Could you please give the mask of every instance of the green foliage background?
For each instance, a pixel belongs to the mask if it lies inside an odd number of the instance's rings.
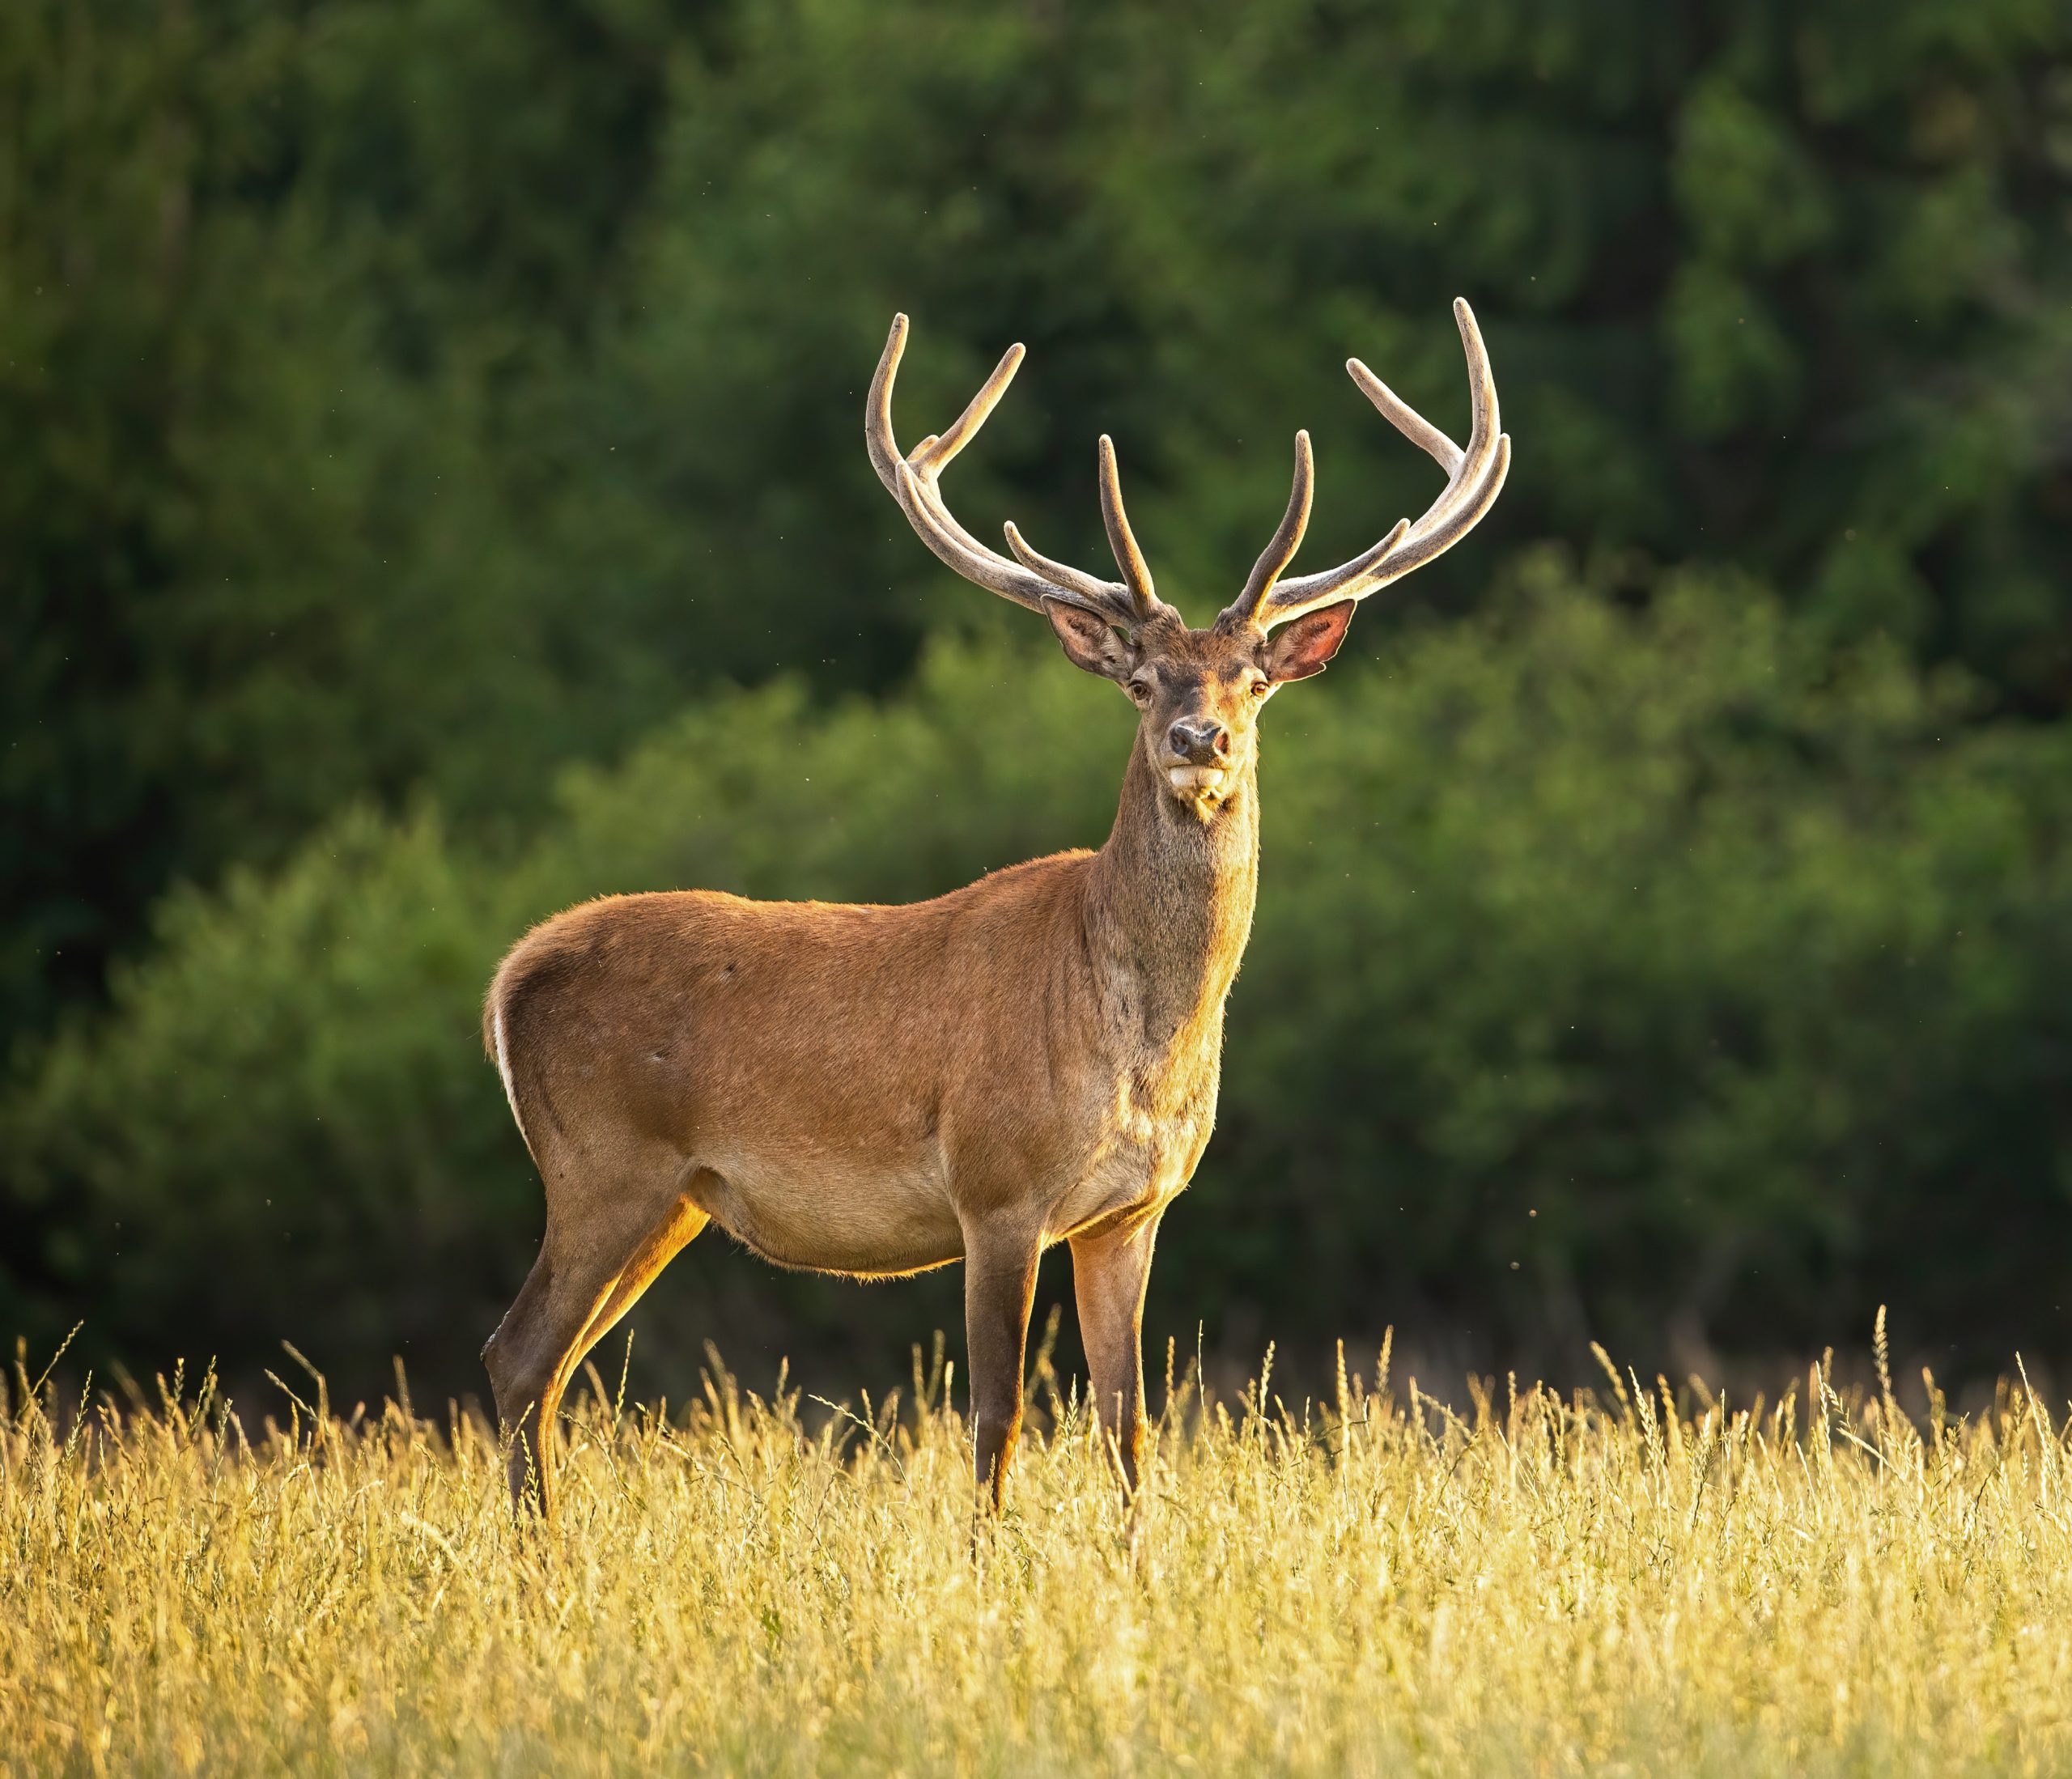
[[[19,0],[0,21],[0,1319],[44,1340],[83,1314],[99,1350],[255,1361],[282,1334],[361,1376],[393,1352],[456,1389],[537,1235],[538,1191],[473,1034],[481,983],[529,919],[597,891],[697,883],[779,895],[907,898],[1106,830],[1128,728],[1122,701],[1071,674],[1021,617],[939,571],[885,502],[860,450],[861,393],[894,309],[916,321],[900,402],[908,436],[951,414],[1010,338],[1032,349],[1015,393],[957,472],[960,511],[1097,558],[1091,437],[1115,432],[1161,587],[1199,617],[1221,604],[1279,514],[1289,435],[1309,425],[1322,462],[1314,559],[1348,553],[1430,496],[1430,470],[1346,386],[1348,351],[1456,426],[1461,373],[1446,300],[1470,295],[1489,338],[1518,455],[1504,501],[1471,543],[1362,617],[1342,667],[1273,708],[1260,928],[1233,1005],[1223,1126],[1163,1244],[1153,1321],[1234,1345],[1379,1331],[1560,1372],[1599,1336],[1629,1353],[1780,1354],[1858,1335],[1877,1301],[1962,1357],[2067,1354],[2057,1279],[2072,1213],[2072,19],[2052,0],[1654,6],[1643,0],[851,6],[491,0]],[[954,1314],[953,1281],[882,1293],[757,1275],[699,1243],[642,1320],[806,1352],[880,1353]]]

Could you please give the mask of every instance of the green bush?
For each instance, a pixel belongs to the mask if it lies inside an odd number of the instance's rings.
[[[1925,677],[1888,647],[1832,656],[1749,585],[1686,583],[1636,616],[1539,565],[1482,620],[1413,633],[1373,664],[1292,691],[1267,718],[1264,868],[1257,932],[1233,1002],[1220,1132],[1161,1241],[1153,1323],[1187,1340],[1318,1340],[1399,1326],[1485,1357],[1571,1368],[1593,1335],[1642,1356],[1708,1341],[1753,1354],[1857,1337],[1885,1298],[1909,1327],[1991,1352],[2056,1350],[2072,1141],[2072,760],[2059,732],[1964,722],[1964,686]],[[816,707],[796,685],[717,698],[669,726],[620,769],[572,776],[544,834],[513,857],[454,840],[433,815],[339,821],[282,872],[172,903],[148,961],[119,978],[110,1014],[67,1031],[5,1114],[14,1166],[9,1312],[40,1330],[86,1313],[104,1347],[245,1359],[317,1328],[334,1363],[370,1368],[401,1349],[420,1376],[473,1387],[473,1352],[520,1277],[538,1229],[537,1189],[476,1036],[478,996],[499,953],[533,917],[593,892],[697,884],[764,895],[902,900],[1106,829],[1132,716],[1122,699],[1043,652],[940,645],[906,697]],[[954,1301],[758,1280],[766,1330],[898,1351]]]
[[[1357,697],[1304,700],[1268,769],[1263,919],[1234,1005],[1223,1145],[1208,1170],[1228,1208],[1204,1224],[1225,1289],[1295,1278],[1327,1322],[1493,1319],[1497,1351],[1530,1329],[1573,1355],[1592,1333],[1633,1353],[1719,1341],[1748,1352],[1847,1340],[1888,1297],[1914,1329],[2004,1355],[2009,1344],[2062,1349],[2056,1258],[2072,1230],[2066,1093],[2072,1059],[2072,759],[2061,732],[1961,725],[1962,682],[1923,679],[1883,647],[1828,658],[1751,588],[1684,588],[1641,621],[1586,597],[1543,597],[1525,619],[1432,635]]]

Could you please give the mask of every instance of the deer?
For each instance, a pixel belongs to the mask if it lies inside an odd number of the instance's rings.
[[[992,413],[1025,356],[1014,344],[949,430],[900,451],[890,410],[909,321],[896,316],[866,400],[866,447],[875,472],[924,546],[966,580],[1044,617],[1072,664],[1115,683],[1139,713],[1113,826],[1103,844],[1016,864],[932,900],[898,906],[754,901],[710,890],[609,895],[571,907],[530,929],[500,962],[484,1000],[483,1041],[545,1188],[546,1233],[532,1270],[482,1352],[505,1439],[514,1513],[554,1514],[554,1421],[575,1369],[683,1247],[711,1224],[776,1266],[876,1280],[962,1263],[975,1522],[1000,1511],[1023,1420],[1025,1349],[1040,1256],[1067,1243],[1094,1419],[1128,1501],[1142,1488],[1147,1452],[1142,1317],[1160,1221],[1201,1161],[1216,1115],[1225,1004],[1252,926],[1259,863],[1259,716],[1280,686],[1318,675],[1338,652],[1358,603],[1450,550],[1487,514],[1505,481],[1510,456],[1484,342],[1466,301],[1453,305],[1468,369],[1471,431],[1463,449],[1352,358],[1347,371],[1374,407],[1446,474],[1432,506],[1335,568],[1287,577],[1310,516],[1314,467],[1307,431],[1298,432],[1286,512],[1235,599],[1201,630],[1161,598],[1126,516],[1112,439],[1098,442],[1099,510],[1121,579],[1108,581],[1039,554],[1008,523],[1006,557],[979,542],[950,512],[940,479]]]

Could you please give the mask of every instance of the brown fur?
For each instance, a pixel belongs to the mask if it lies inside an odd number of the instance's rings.
[[[1136,679],[1144,709],[1114,828],[1104,847],[1025,862],[936,899],[903,907],[758,902],[706,891],[602,898],[533,928],[503,962],[486,999],[485,1043],[507,1070],[514,1110],[547,1187],[547,1234],[533,1272],[486,1351],[501,1416],[515,1433],[513,1492],[552,1496],[544,1433],[574,1369],[677,1250],[710,1221],[778,1264],[873,1278],[966,1261],[978,1470],[997,1502],[1021,1415],[1023,1333],[1038,1254],[1069,1240],[1095,1391],[1133,1484],[1142,1452],[1140,1311],[1157,1219],[1192,1175],[1213,1123],[1225,1002],[1249,932],[1257,877],[1256,715],[1274,642],[1254,630],[1193,631],[1164,619],[1117,651],[1118,677]],[[1172,724],[1220,720],[1232,737],[1231,759],[1213,795],[1173,783]]]
[[[970,580],[1045,615],[1074,664],[1121,684],[1142,712],[1113,830],[1102,847],[1029,861],[932,901],[904,906],[762,903],[702,890],[604,898],[567,911],[525,935],[497,970],[485,1004],[485,1039],[546,1188],[546,1233],[532,1273],[483,1352],[511,1447],[513,1501],[552,1511],[552,1424],[572,1371],[676,1253],[711,1221],[779,1264],[863,1277],[898,1276],[963,1259],[975,1471],[982,1501],[998,1509],[1021,1420],[1024,1352],[1033,1281],[1043,1247],[1068,1241],[1095,1405],[1132,1491],[1144,1463],[1141,1309],[1158,1220],[1196,1167],[1215,1121],[1225,1003],[1249,934],[1258,876],[1257,714],[1276,686],[1320,672],[1341,643],[1357,600],[1451,545],[1493,501],[1509,458],[1479,334],[1464,303],[1454,305],[1468,356],[1475,428],[1464,453],[1352,361],[1349,368],[1385,415],[1449,469],[1448,487],[1426,516],[1336,571],[1281,584],[1310,509],[1310,446],[1300,435],[1288,514],[1238,598],[1209,630],[1191,630],[1158,597],[1126,519],[1112,445],[1100,441],[1101,510],[1123,581],[1106,583],[1036,554],[1008,527],[1013,562],[977,543],[943,505],[939,478],[996,405],[1023,355],[1013,346],[955,424],[905,453],[894,439],[890,401],[908,324],[896,317],[866,404],[866,444],[878,474],[928,547]]]

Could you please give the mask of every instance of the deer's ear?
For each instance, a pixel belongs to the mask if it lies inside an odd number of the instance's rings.
[[[1322,672],[1341,646],[1357,604],[1349,599],[1307,614],[1276,631],[1267,643],[1261,664],[1271,681],[1276,684],[1306,678]]]
[[[1068,658],[1083,670],[1121,682],[1126,681],[1138,664],[1138,652],[1104,618],[1060,601],[1046,598],[1042,607]]]

